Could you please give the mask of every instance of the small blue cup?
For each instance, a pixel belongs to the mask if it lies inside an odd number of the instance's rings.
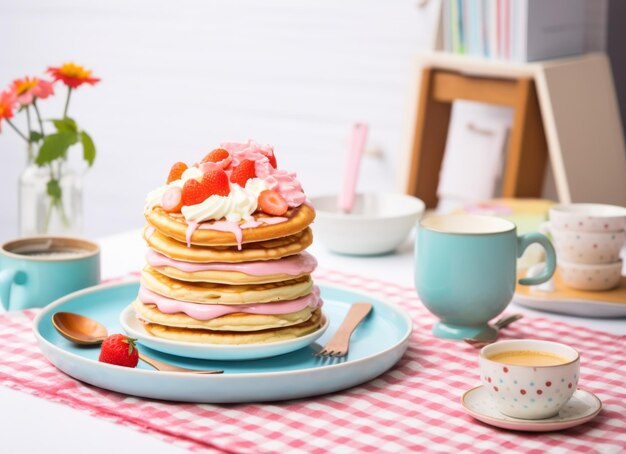
[[[422,220],[418,227],[416,242],[416,264],[415,279],[417,291],[423,304],[441,320],[432,328],[435,336],[443,338],[461,339],[474,336],[485,329],[489,329],[488,321],[502,313],[512,299],[516,284],[516,261],[529,245],[536,242],[544,247],[546,254],[546,267],[544,273],[535,277],[521,279],[519,283],[523,285],[538,285],[550,279],[554,272],[556,261],[554,249],[548,238],[539,233],[529,233],[518,237],[515,224],[507,220],[489,216],[467,215],[433,215]]]
[[[6,310],[20,310],[44,306],[66,294],[100,283],[100,251],[98,245],[82,238],[41,236],[18,239],[6,243],[0,247],[0,302]]]

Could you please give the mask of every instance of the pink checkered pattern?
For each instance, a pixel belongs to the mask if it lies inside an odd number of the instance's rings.
[[[270,404],[210,405],[169,403],[126,396],[89,386],[69,378],[49,364],[36,347],[31,327],[34,310],[0,316],[0,384],[27,392],[89,412],[98,417],[133,426],[191,450],[251,453],[276,452],[407,452],[411,451],[499,453],[505,451],[540,452],[626,452],[626,338],[540,318],[525,318],[506,330],[506,337],[555,340],[576,346],[582,352],[581,387],[593,392],[603,401],[604,407],[601,415],[585,425],[562,432],[535,434],[511,432],[494,428],[474,420],[463,412],[459,399],[464,391],[479,384],[476,351],[465,344],[435,338],[429,333],[434,319],[418,301],[415,290],[339,272],[318,271],[315,278],[320,282],[348,286],[398,304],[409,311],[414,322],[414,330],[407,353],[394,369],[366,384],[343,392],[309,399]]]

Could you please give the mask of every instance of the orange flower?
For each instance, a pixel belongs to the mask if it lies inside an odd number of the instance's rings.
[[[100,78],[91,77],[91,71],[79,65],[70,62],[66,63],[59,67],[51,67],[46,71],[53,76],[54,81],[60,80],[67,86],[71,88],[76,88],[85,83],[93,85],[100,81]]]
[[[8,119],[13,117],[13,109],[15,106],[16,100],[16,96],[14,92],[9,90],[5,90],[7,91],[0,92],[0,126],[2,119]],[[1,127],[0,130],[1,133]]]
[[[28,77],[24,77],[23,79],[17,79],[13,82],[12,87],[16,96],[16,101],[22,106],[30,105],[36,98],[44,99],[53,94],[53,88],[51,83],[36,77],[32,78]]]

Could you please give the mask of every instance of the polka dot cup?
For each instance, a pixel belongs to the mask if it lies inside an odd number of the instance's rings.
[[[618,286],[620,283],[623,264],[622,260],[606,264],[589,264],[573,263],[562,260],[558,260],[558,271],[564,284],[574,289],[592,291],[600,291],[609,290]]]
[[[552,228],[563,230],[568,230],[582,232],[616,232],[623,231],[626,227],[626,208],[617,206],[600,204],[584,204],[566,204],[553,206],[549,211],[550,224]]]
[[[482,383],[502,414],[512,417],[524,419],[544,419],[556,415],[572,396],[578,383],[580,363],[580,357],[577,351],[566,345],[553,342],[537,340],[510,340],[493,343],[483,348],[478,356]],[[503,352],[520,350],[545,352],[560,356],[568,361],[563,364],[552,366],[529,366],[509,365],[487,359],[491,356]]]
[[[616,232],[580,232],[568,230],[560,230],[548,226],[548,230],[552,236],[555,249],[559,260],[563,260],[574,263],[597,264],[603,264],[615,262],[620,259],[620,252],[625,242],[626,234],[624,231]]]

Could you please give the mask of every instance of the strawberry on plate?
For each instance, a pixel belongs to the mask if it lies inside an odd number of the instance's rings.
[[[288,204],[281,195],[277,192],[273,190],[265,190],[260,193],[258,201],[259,206],[262,211],[268,214],[276,216],[281,216],[285,214],[288,209]]]
[[[169,173],[167,180],[167,184],[171,183],[172,181],[179,180],[184,172],[189,167],[183,162],[176,162],[172,167]]]
[[[243,159],[238,166],[233,169],[230,177],[230,181],[237,184],[244,188],[248,179],[256,177],[255,166],[255,162],[248,159]]]
[[[130,338],[122,334],[114,334],[109,336],[103,341],[98,361],[110,364],[133,368],[137,366],[138,362],[138,351],[135,343],[136,339]]]
[[[182,205],[185,206],[195,205],[201,203],[212,195],[226,196],[230,193],[230,189],[228,177],[225,171],[216,166],[207,170],[203,175],[202,180],[191,179],[186,181],[182,190]]]

